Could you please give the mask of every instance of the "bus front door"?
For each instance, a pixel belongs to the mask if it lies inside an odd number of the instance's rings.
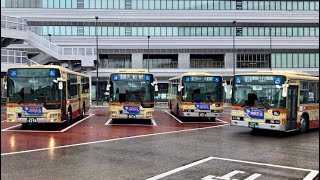
[[[287,127],[286,129],[287,131],[292,130],[297,128],[297,114],[298,96],[298,86],[291,86],[293,85],[289,86],[288,91],[287,100],[288,98],[287,105]]]

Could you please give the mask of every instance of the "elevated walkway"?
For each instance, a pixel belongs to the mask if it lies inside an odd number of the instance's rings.
[[[36,34],[27,29],[27,24],[25,19],[18,18],[2,15],[1,16],[1,48],[4,48],[13,43],[22,43],[24,42],[44,52],[32,58],[36,62],[40,64],[45,64],[53,62],[68,61],[81,61],[81,67],[94,67],[94,60],[96,59],[96,55],[95,49],[91,48],[64,48],[59,46]]]

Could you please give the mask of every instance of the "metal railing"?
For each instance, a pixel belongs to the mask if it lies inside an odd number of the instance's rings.
[[[25,19],[13,17],[9,16],[1,15],[1,28],[10,29],[21,30],[25,31],[27,28],[27,20]]]
[[[51,50],[55,53],[57,53],[57,55],[61,55],[62,53],[62,48],[55,44],[40,36],[28,30],[26,30],[26,31],[28,35],[28,39],[31,41],[33,41]],[[57,58],[56,56],[55,58]]]
[[[26,64],[26,65],[30,63],[31,62],[28,58],[27,55],[27,51],[23,51],[11,50],[1,49],[1,63],[11,63],[22,64]]]
[[[96,49],[94,48],[71,48],[67,47],[69,48],[62,48],[62,55],[72,55],[76,56],[80,55],[81,56],[96,55]]]

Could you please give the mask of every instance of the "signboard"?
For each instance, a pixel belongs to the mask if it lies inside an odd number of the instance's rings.
[[[256,109],[244,108],[244,116],[245,118],[260,119],[264,119],[264,110],[262,109]]]
[[[124,106],[123,109],[124,114],[127,114],[136,115],[140,113],[140,110],[139,106]]]
[[[113,81],[126,80],[136,80],[145,81],[143,80],[148,81],[152,81],[153,79],[152,75],[150,74],[145,74],[147,75],[141,74],[114,74],[112,75],[112,79]]]
[[[210,104],[195,104],[195,110],[210,110]]]
[[[24,69],[9,69],[8,72],[8,76],[11,77],[58,77],[59,75],[59,70],[57,69],[37,69],[28,68]]]
[[[22,109],[22,114],[25,116],[41,116],[42,114],[42,107],[38,106],[23,106]]]
[[[286,79],[284,76],[235,76],[234,80],[235,82],[235,84],[273,84],[280,85],[284,83]]]
[[[216,76],[185,76],[183,79],[183,80],[185,83],[192,82],[208,82],[221,83],[222,81],[222,77]]]

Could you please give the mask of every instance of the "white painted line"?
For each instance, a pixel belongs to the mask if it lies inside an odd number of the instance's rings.
[[[109,119],[105,124],[105,125],[109,125],[109,124],[112,120],[113,119]]]
[[[157,125],[154,119],[151,119],[152,124],[155,126],[157,126]]]
[[[87,117],[86,117],[79,121],[75,123],[70,126],[65,128],[66,129],[61,130],[61,132],[64,132],[78,124],[87,119],[95,115],[96,114],[91,114]]]
[[[156,176],[146,179],[147,180],[155,180],[160,179],[178,172],[186,169],[200,164],[214,159],[226,161],[236,162],[241,163],[257,165],[264,166],[279,168],[294,170],[303,171],[310,171],[310,173],[302,180],[311,180],[315,178],[319,173],[319,171],[315,170],[301,168],[293,167],[278,165],[262,163],[255,162],[249,161],[240,160],[225,158],[215,157],[211,156],[211,157],[206,158],[195,162],[178,168],[171,170]]]
[[[177,121],[180,123],[184,123],[183,122],[169,112],[167,111],[165,111],[165,112],[175,119]]]
[[[7,122],[7,120],[2,120],[1,123],[3,122]]]
[[[213,159],[212,157],[208,157],[208,158],[203,159],[186,165],[172,170],[161,174],[147,179],[145,180],[157,180],[170,175],[186,169],[200,164],[208,161]]]
[[[310,173],[303,179],[305,180],[309,180],[310,178],[310,180],[317,176],[317,173],[318,175],[319,171],[315,170],[301,168],[293,167],[278,165],[262,163],[248,161],[232,159],[225,158],[213,157],[211,158],[215,159],[229,161],[234,162],[238,162],[242,163],[258,165],[262,166],[266,166],[280,168],[295,170],[304,171],[310,171]],[[306,179],[307,178],[309,179]]]
[[[30,132],[39,133],[43,132],[48,133],[59,133],[64,132],[69,129],[73,127],[83,121],[94,115],[95,114],[91,114],[87,117],[86,117],[83,119],[67,127],[66,128],[59,131],[54,131],[46,130],[48,131],[42,130],[20,130],[22,129],[18,130],[11,130],[14,128],[18,126],[19,126],[23,125],[21,124],[15,126],[9,127],[5,129],[1,130],[2,131],[6,131],[6,132],[10,131],[15,132]]]
[[[14,126],[13,126],[0,130],[2,131],[6,131],[13,128],[17,127],[22,125],[23,124],[19,124]]]
[[[48,150],[64,148],[69,147],[73,147],[77,146],[93,144],[106,142],[110,142],[122,140],[131,139],[137,138],[154,136],[161,135],[178,133],[183,132],[195,131],[200,130],[218,128],[218,127],[227,126],[225,125],[217,125],[219,126],[214,126],[199,128],[189,129],[174,131],[158,133],[149,134],[133,136],[129,137],[120,138],[110,139],[95,141],[87,142],[83,143],[73,144],[68,145],[58,146],[47,148],[34,149],[30,150],[20,151],[6,153],[2,153],[1,156],[17,154],[33,152]]]
[[[227,124],[229,124],[229,122],[224,121],[218,118],[215,119],[218,121],[219,121],[223,122]]]
[[[224,114],[229,114],[230,115],[232,113],[226,112],[221,112]]]

